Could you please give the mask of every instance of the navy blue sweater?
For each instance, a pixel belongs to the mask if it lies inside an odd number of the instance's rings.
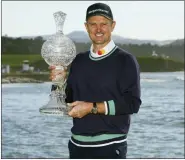
[[[135,57],[131,54],[117,47],[115,47],[111,52],[103,57],[95,58],[91,57],[90,52],[79,53],[74,60],[71,65],[69,76],[67,81],[66,94],[67,95],[66,102],[80,101],[93,102],[102,102],[107,101],[108,107],[108,115],[98,114],[89,114],[81,118],[73,118],[73,126],[71,130],[74,135],[91,136],[95,136],[105,134],[127,134],[129,129],[130,123],[130,114],[137,113],[139,109],[141,104],[140,93],[140,75],[139,66]]]

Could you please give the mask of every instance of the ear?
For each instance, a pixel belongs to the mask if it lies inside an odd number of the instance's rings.
[[[112,24],[112,30],[110,31],[113,31],[116,25],[116,21],[113,21]]]
[[[87,22],[84,22],[85,27],[88,33],[88,29]]]

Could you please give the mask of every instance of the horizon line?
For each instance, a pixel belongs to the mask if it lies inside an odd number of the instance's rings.
[[[185,37],[179,38],[181,37],[170,39],[165,39],[161,40],[157,39],[153,39],[147,38],[149,39],[144,39],[140,38],[142,39],[138,38],[126,37],[116,34],[112,33],[112,36],[118,36],[123,38],[126,39],[138,40],[145,41],[168,41],[183,40],[184,38]],[[51,34],[53,33],[49,34],[37,35],[31,35],[17,36],[10,36],[6,33],[5,33],[0,36],[4,37],[2,36],[6,37],[15,38],[19,38],[23,37],[21,38],[26,37],[37,37],[42,36],[40,37],[46,36],[50,36],[54,34],[55,33]],[[74,32],[83,32],[88,35],[88,33],[82,30],[75,30],[70,32],[66,34],[63,35],[68,35]]]

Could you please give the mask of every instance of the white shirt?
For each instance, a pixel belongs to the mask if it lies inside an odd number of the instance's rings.
[[[91,56],[95,58],[103,56],[107,54],[111,51],[112,51],[112,50],[115,46],[115,44],[113,40],[112,40],[103,48],[99,50],[106,52],[104,53],[101,55],[100,55],[97,53],[93,52],[93,43],[90,48],[90,52]]]

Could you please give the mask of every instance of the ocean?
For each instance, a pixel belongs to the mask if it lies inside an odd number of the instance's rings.
[[[27,83],[21,84],[17,83],[13,84],[2,84],[2,109],[1,111],[2,115],[1,124],[2,137],[1,156],[3,158],[22,158],[26,159],[37,158],[68,158],[68,140],[71,134],[70,130],[72,126],[72,118],[68,117],[66,118],[59,116],[39,114],[39,108],[48,103],[50,91],[51,82],[47,82],[43,83]],[[128,147],[127,158],[184,158],[184,72],[161,72],[151,73],[141,73],[141,94],[142,104],[138,113],[131,116],[131,124],[128,136]]]

